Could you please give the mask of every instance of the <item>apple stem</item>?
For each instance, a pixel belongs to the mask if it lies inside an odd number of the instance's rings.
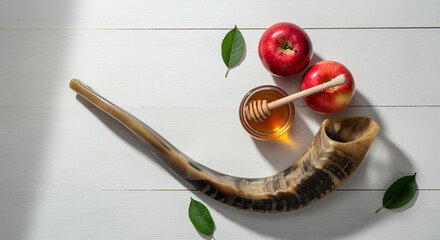
[[[225,79],[227,77],[230,70],[230,68],[227,68],[227,70],[225,74]]]
[[[286,47],[286,49],[289,49],[295,51],[293,52],[297,52],[296,48],[295,50],[293,46],[294,45],[288,44]]]

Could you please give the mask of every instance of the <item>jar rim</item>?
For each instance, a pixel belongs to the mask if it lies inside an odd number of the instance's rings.
[[[284,124],[274,133],[262,133],[256,130],[249,124],[247,119],[245,115],[245,109],[247,105],[249,100],[254,94],[264,90],[271,90],[276,92],[280,94],[284,97],[288,95],[284,90],[276,86],[270,85],[263,85],[254,88],[249,91],[243,98],[240,104],[239,110],[240,120],[243,127],[248,133],[252,137],[259,140],[271,140],[276,138],[280,136],[290,129],[291,125],[292,125],[295,113],[294,106],[292,102],[288,103],[288,112],[289,110],[288,118]]]

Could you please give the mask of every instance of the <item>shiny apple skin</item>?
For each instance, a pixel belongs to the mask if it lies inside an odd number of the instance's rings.
[[[300,72],[306,68],[312,58],[313,50],[312,44],[310,38],[304,30],[295,24],[285,22],[281,22],[271,26],[265,31],[260,39],[258,50],[261,61],[265,68],[274,75],[284,77],[291,76]],[[280,47],[286,41],[291,43],[293,47],[296,51],[280,51]]]
[[[339,86],[322,91],[304,98],[304,100],[310,108],[319,113],[324,114],[335,113],[345,108],[349,104],[355,93],[355,83],[351,73],[343,64],[333,61],[322,61],[313,65],[303,76],[301,84],[301,90],[304,90],[326,82],[336,77],[341,74],[344,74],[347,80],[346,85]]]

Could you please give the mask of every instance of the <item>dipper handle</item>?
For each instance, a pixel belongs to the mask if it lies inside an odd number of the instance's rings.
[[[311,88],[304,90],[299,92],[280,99],[276,100],[272,102],[268,103],[268,108],[271,110],[279,107],[290,102],[295,100],[299,98],[301,98],[320,92],[329,88],[338,86],[343,85],[345,85],[347,82],[346,78],[344,74],[341,74],[329,81]]]

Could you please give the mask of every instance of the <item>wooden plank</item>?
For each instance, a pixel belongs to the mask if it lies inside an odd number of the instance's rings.
[[[0,37],[0,66],[1,77],[0,106],[72,106],[76,102],[68,85],[70,78],[79,78],[113,101],[123,106],[238,106],[245,93],[257,86],[267,84],[278,85],[290,93],[298,91],[302,73],[293,78],[281,79],[272,77],[262,66],[257,53],[257,46],[262,30],[243,30],[247,46],[246,57],[240,66],[231,70],[228,78],[224,79],[225,67],[220,55],[220,43],[227,30],[214,30],[210,31],[3,31]],[[315,29],[307,31],[312,39],[315,51],[314,62],[324,59],[339,61],[347,66],[353,72],[358,92],[350,105],[355,106],[409,105],[413,106],[440,105],[440,99],[437,95],[440,83],[437,79],[437,59],[440,54],[440,29],[384,30],[329,30]],[[296,102],[297,106],[305,106],[302,100]]]
[[[119,1],[115,0],[83,1],[58,1],[54,0],[40,1],[19,1],[7,0],[0,3],[0,28],[7,28],[226,28],[235,26],[250,28],[265,28],[277,22],[284,21],[294,22],[303,27],[311,28],[396,27],[440,27],[440,19],[437,11],[440,7],[440,2],[433,0],[420,1],[412,0],[403,1],[395,0],[383,1],[377,0],[363,1],[338,0],[329,2],[324,0],[312,1],[290,1],[286,0],[266,1],[236,1],[228,0],[217,2],[199,0],[183,1],[170,0],[140,1],[133,0]]]
[[[0,210],[2,214],[8,213],[8,217],[2,217],[0,228],[4,239],[32,239],[36,240],[59,239],[134,239],[202,239],[191,224],[187,215],[190,198],[200,199],[208,206],[216,225],[215,238],[220,239],[356,239],[362,240],[381,239],[386,233],[387,239],[437,239],[438,235],[437,225],[439,220],[437,205],[440,200],[440,191],[419,191],[416,201],[403,209],[391,211],[383,210],[378,214],[374,214],[375,209],[381,205],[383,191],[361,192],[337,192],[305,208],[292,212],[270,215],[241,211],[190,192],[130,192],[60,191],[51,192],[2,191]]]
[[[250,177],[260,177],[272,175],[288,167],[303,154],[310,143],[321,122],[326,118],[356,116],[368,116],[376,120],[381,126],[381,131],[360,167],[341,189],[386,189],[397,177],[418,172],[419,187],[423,189],[440,189],[437,172],[440,166],[435,150],[440,145],[440,140],[434,136],[440,135],[440,130],[433,119],[440,119],[440,108],[387,108],[351,107],[333,115],[319,115],[304,107],[297,108],[294,126],[289,133],[287,140],[263,142],[251,140],[240,124],[236,108],[222,107],[167,108],[157,107],[129,108],[127,110],[148,124],[181,150],[196,160],[218,171],[237,176]],[[118,123],[105,115],[97,108],[86,108],[78,102],[77,107],[61,108],[0,108],[0,136],[5,136],[0,147],[1,154],[0,189],[186,189],[187,185],[184,185],[151,156],[141,143]]]

